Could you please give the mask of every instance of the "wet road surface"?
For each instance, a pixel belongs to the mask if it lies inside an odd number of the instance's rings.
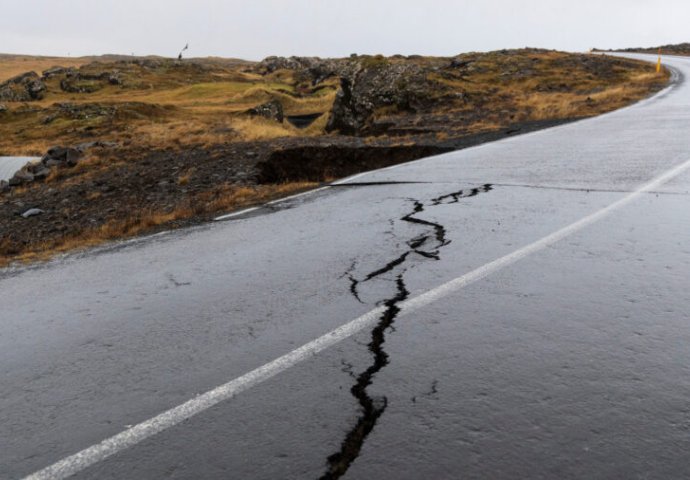
[[[210,225],[71,256],[42,267],[6,272],[1,277],[0,347],[0,478],[22,478],[124,431],[136,432],[143,422],[277,359],[374,310],[365,328],[348,330],[341,340],[222,401],[73,472],[82,479],[186,478],[688,478],[690,431],[690,168],[672,170],[690,160],[690,86],[682,79],[690,73],[690,59],[668,59],[680,75],[674,87],[651,100],[605,116],[364,175],[340,185]],[[489,264],[490,272],[419,305],[416,299]],[[582,225],[552,242],[541,241],[569,225]],[[674,170],[649,192],[639,186]]]

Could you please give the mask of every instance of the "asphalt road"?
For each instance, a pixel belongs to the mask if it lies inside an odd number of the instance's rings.
[[[421,478],[690,478],[690,194],[690,83],[690,59],[668,59],[679,75],[673,87],[652,99],[608,115],[367,174],[340,185],[205,226],[71,256],[44,266],[0,273],[0,478],[19,478],[42,470],[43,478],[117,479],[338,478],[416,479]]]

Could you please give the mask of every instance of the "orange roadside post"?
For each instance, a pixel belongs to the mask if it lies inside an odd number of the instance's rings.
[[[656,67],[656,72],[657,74],[661,72],[661,48],[659,48],[658,53],[658,59]]]

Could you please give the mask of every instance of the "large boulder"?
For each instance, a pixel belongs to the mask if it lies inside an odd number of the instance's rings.
[[[247,111],[248,115],[259,116],[274,120],[281,123],[283,122],[284,118],[283,108],[281,103],[278,100],[274,99],[270,101],[252,108]]]
[[[45,155],[41,158],[40,162],[31,161],[24,165],[9,181],[4,184],[0,185],[0,192],[6,191],[11,187],[15,187],[31,183],[37,181],[43,181],[49,176],[52,168],[68,168],[76,166],[82,155],[83,151],[94,146],[105,146],[110,144],[110,142],[95,142],[92,144],[83,144],[82,148],[64,147],[58,146],[50,148]]]
[[[360,67],[341,77],[341,84],[332,108],[326,128],[327,131],[338,131],[343,134],[352,135],[365,134],[375,112],[379,109],[386,107],[402,112],[416,112],[429,106],[432,101],[431,96],[435,89],[427,78],[424,70],[417,64],[410,62],[388,63],[384,58],[368,57],[358,63]]]
[[[76,165],[82,155],[82,151],[77,148],[56,146],[49,149],[41,160],[41,164],[49,167],[52,166],[65,166],[72,167]]]
[[[58,66],[54,66],[42,72],[42,79],[48,79],[52,78],[56,76],[71,74],[76,73],[76,70],[72,67],[67,68]]]
[[[14,77],[0,84],[0,101],[24,102],[43,99],[46,90],[46,86],[36,72],[28,72]]]
[[[297,73],[297,81],[309,82],[313,85],[316,85],[331,77],[344,75],[350,72],[356,63],[356,60],[346,59],[322,59],[318,57],[282,57],[273,56],[263,59],[253,70],[263,75],[270,74],[278,70],[291,70]]]
[[[257,70],[263,74],[269,74],[281,69],[296,70],[300,70],[311,67],[313,65],[321,61],[318,57],[286,57],[270,56],[261,61],[257,66]]]
[[[60,87],[63,91],[71,93],[92,93],[102,89],[107,85],[122,85],[123,83],[120,70],[114,69],[95,69],[97,70],[84,69],[76,70],[72,69],[67,69],[62,72],[64,76],[60,81]]]

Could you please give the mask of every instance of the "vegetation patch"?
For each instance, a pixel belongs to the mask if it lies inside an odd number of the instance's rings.
[[[0,263],[41,259],[60,252],[139,234],[206,221],[221,212],[253,205],[341,177],[617,109],[645,97],[667,85],[669,73],[655,74],[653,65],[626,59],[531,49],[462,54],[452,58],[360,56],[336,59],[270,57],[258,63],[213,58],[180,61],[151,57],[144,58],[116,57],[69,59],[0,55],[0,84],[7,83],[7,100],[0,100],[0,150],[5,155],[42,156],[53,146],[75,147],[80,154],[61,164],[57,160],[29,168],[9,186],[0,182]],[[39,215],[21,216],[30,209],[40,209]]]

